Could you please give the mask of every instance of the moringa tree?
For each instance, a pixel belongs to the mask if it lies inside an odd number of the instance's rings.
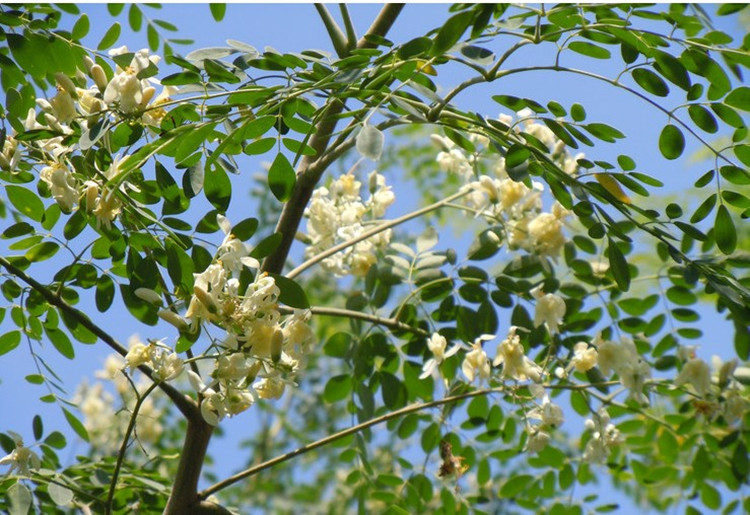
[[[82,511],[164,513],[297,512],[547,511],[557,513],[615,510],[611,498],[577,493],[606,476],[637,501],[656,509],[748,511],[748,410],[750,294],[743,220],[750,215],[750,153],[746,126],[750,89],[741,82],[750,62],[750,37],[739,41],[714,27],[713,16],[740,16],[744,6],[542,5],[455,4],[441,26],[403,42],[387,39],[405,6],[387,3],[365,31],[355,26],[345,4],[335,17],[325,5],[314,6],[335,50],[283,53],[228,39],[227,46],[176,52],[173,23],[145,16],[146,6],[127,6],[130,27],[146,31],[149,49],[118,48],[119,22],[97,35],[97,49],[84,46],[93,24],[77,6],[18,4],[1,9],[0,77],[5,91],[0,161],[3,190],[3,325],[0,354],[29,352],[38,367],[24,388],[46,387],[42,401],[59,405],[74,433],[89,443],[85,454],[63,461],[66,437],[37,416],[30,422],[3,416],[1,508],[13,513]],[[664,125],[654,145],[666,160],[683,159],[688,139],[710,154],[705,172],[678,184],[682,202],[651,201],[666,178],[637,170],[639,154],[613,120],[589,120],[584,87],[597,82],[646,105],[650,124]],[[114,352],[96,382],[67,395],[45,353],[56,351],[73,360],[79,343],[108,346]],[[247,455],[247,467],[233,475],[203,470],[212,460],[210,444],[231,417],[248,420],[247,440],[233,443]],[[581,81],[579,101],[565,105],[551,98],[528,98],[511,80],[540,74],[550,81],[566,75]],[[709,309],[718,312],[735,327],[732,360],[708,362],[702,352],[716,344],[700,319]],[[489,83],[501,116],[465,109],[461,100]],[[108,323],[114,310],[126,311],[144,338],[120,343],[125,334]],[[249,155],[270,161],[260,177],[248,170]],[[223,5],[210,5],[216,20],[226,15]],[[126,7],[112,3],[107,9],[117,17]]]

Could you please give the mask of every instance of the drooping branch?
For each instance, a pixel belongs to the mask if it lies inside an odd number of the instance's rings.
[[[297,181],[290,198],[284,206],[275,231],[283,235],[281,242],[276,250],[264,260],[262,267],[264,271],[275,273],[281,273],[305,209],[314,189],[329,163],[324,161],[319,157],[306,156],[300,163],[297,173]],[[315,156],[323,156],[336,126],[338,119],[338,115],[344,110],[344,103],[337,99],[332,99],[324,110],[308,143],[315,151]],[[397,18],[405,4],[386,4],[368,30],[366,35],[358,41],[357,48],[371,48],[375,44],[366,36],[385,36]]]
[[[438,400],[410,405],[348,428],[333,434],[262,463],[244,470],[207,488],[199,493],[199,497],[203,499],[246,478],[257,474],[269,468],[326,445],[369,428],[409,414],[448,404],[459,402],[471,398],[506,392],[505,385],[492,388],[480,389],[443,398]],[[587,390],[593,387],[610,386],[617,384],[614,380],[593,384],[564,384],[544,385],[545,388],[567,390]]]
[[[67,314],[95,335],[112,349],[123,357],[127,354],[127,350],[118,341],[92,321],[82,312],[69,304],[58,295],[54,293],[47,287],[34,279],[3,257],[0,257],[0,265],[13,275],[28,285],[44,297],[46,301]],[[175,404],[185,418],[200,417],[196,403],[191,399],[166,382],[160,382],[158,386]],[[153,370],[145,364],[137,367],[150,378],[153,378]]]

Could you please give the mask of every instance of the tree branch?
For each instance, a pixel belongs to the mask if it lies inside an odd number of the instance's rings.
[[[47,302],[69,315],[91,332],[121,356],[125,356],[128,352],[119,342],[93,322],[83,313],[69,304],[59,296],[54,293],[47,287],[29,276],[22,270],[11,263],[4,257],[0,257],[0,266],[4,267],[11,274],[21,280],[43,296]],[[166,382],[160,382],[158,386],[175,404],[181,413],[188,419],[200,417],[198,406],[194,401]],[[149,366],[142,365],[137,368],[153,380],[153,371]]]
[[[306,156],[302,159],[297,172],[297,181],[290,198],[284,206],[275,230],[282,235],[282,240],[277,249],[263,261],[262,270],[274,273],[281,273],[305,209],[315,187],[329,163],[322,158],[338,121],[337,116],[344,110],[344,103],[334,97],[324,109],[313,134],[308,143],[316,152],[317,158]],[[391,27],[404,6],[403,4],[386,4],[368,30],[367,35],[384,36]],[[376,45],[369,41],[366,36],[358,41],[357,48],[371,48]]]
[[[346,33],[347,45],[347,50],[351,50],[355,48],[357,43],[357,38],[356,34],[349,11],[345,3],[340,3],[339,5],[341,14],[343,19]]]
[[[315,7],[320,17],[324,24],[336,52],[340,58],[346,57],[349,51],[347,38],[331,15],[327,8],[324,4],[316,3]]]

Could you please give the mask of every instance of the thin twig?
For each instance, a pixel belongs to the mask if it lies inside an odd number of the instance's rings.
[[[134,430],[138,413],[143,403],[149,394],[157,387],[159,383],[152,383],[142,395],[136,390],[137,399],[124,436],[122,444],[118,453],[116,463],[113,472],[104,512],[108,515],[112,513],[112,507],[118,478],[128,445],[130,439],[130,435]]]
[[[311,307],[309,311],[314,315],[351,318],[368,322],[393,329],[412,332],[423,336],[427,336],[431,333],[420,328],[403,323],[393,318],[386,318],[366,313],[339,308],[317,307]],[[282,306],[278,310],[283,314],[290,314],[294,312],[294,309]]]

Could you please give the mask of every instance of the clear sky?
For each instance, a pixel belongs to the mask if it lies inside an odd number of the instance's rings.
[[[640,170],[659,178],[667,184],[666,191],[677,192],[684,184],[684,177],[689,176],[691,184],[707,167],[680,161],[668,163],[660,157],[656,143],[659,131],[666,121],[663,115],[625,94],[595,82],[569,76],[536,73],[512,76],[500,83],[484,85],[457,99],[461,106],[494,117],[502,110],[489,96],[501,93],[533,98],[543,103],[553,99],[566,106],[576,101],[585,104],[589,120],[609,122],[625,132],[629,138],[616,145],[602,144],[587,152],[611,161],[620,153],[630,153],[636,158]],[[195,39],[195,44],[188,46],[174,45],[176,51],[185,54],[196,48],[225,45],[225,39],[236,39],[254,46],[262,51],[267,45],[283,52],[298,52],[305,49],[321,49],[332,51],[327,35],[312,4],[229,4],[224,22],[214,22],[205,4],[168,4],[158,11],[141,5],[147,17],[167,20],[181,29],[175,36]],[[0,429],[17,431],[31,440],[31,420],[34,414],[42,414],[48,431],[54,428],[70,434],[57,406],[44,405],[35,399],[48,392],[24,382],[23,377],[36,371],[23,345],[13,352],[0,358]],[[50,346],[44,353],[72,393],[82,378],[101,366],[109,350],[102,344],[87,346],[76,344],[77,360],[70,362],[56,354]],[[387,37],[395,42],[404,42],[439,26],[446,17],[447,5],[411,4],[406,7]],[[92,303],[84,304],[95,320],[123,343],[136,330],[144,337],[160,338],[168,333],[154,334],[154,329],[134,328],[138,325],[126,314],[113,311],[105,316],[97,313]],[[727,356],[732,349],[729,329],[719,316],[704,309],[704,333],[713,335],[714,341],[705,341],[699,354],[706,359],[715,352]],[[244,465],[245,458],[230,445],[245,416],[226,422],[227,435],[220,444],[211,446],[214,455],[222,454],[223,473]],[[83,42],[93,47],[113,20],[103,4],[80,5],[91,20],[91,35]],[[358,33],[362,34],[380,8],[380,4],[357,4],[350,7]],[[127,26],[127,9],[117,18],[123,26],[123,34],[116,46],[127,44],[132,51],[147,46],[144,32],[132,34]],[[440,75],[435,80],[446,89],[463,78],[457,75]],[[530,48],[520,59],[547,59],[536,49]],[[719,26],[731,34],[744,35],[740,27],[720,26],[725,20],[719,20]],[[241,213],[236,199],[233,204],[238,220],[250,215]],[[688,153],[697,148],[694,141],[688,141]],[[258,163],[247,162],[253,172],[258,170]],[[579,58],[566,55],[569,63],[576,63]],[[9,330],[7,319],[0,327],[0,331]],[[330,4],[330,9],[337,15],[337,5]],[[601,64],[606,75],[609,63]],[[503,51],[497,42],[493,51]],[[508,65],[521,65],[520,60]]]

